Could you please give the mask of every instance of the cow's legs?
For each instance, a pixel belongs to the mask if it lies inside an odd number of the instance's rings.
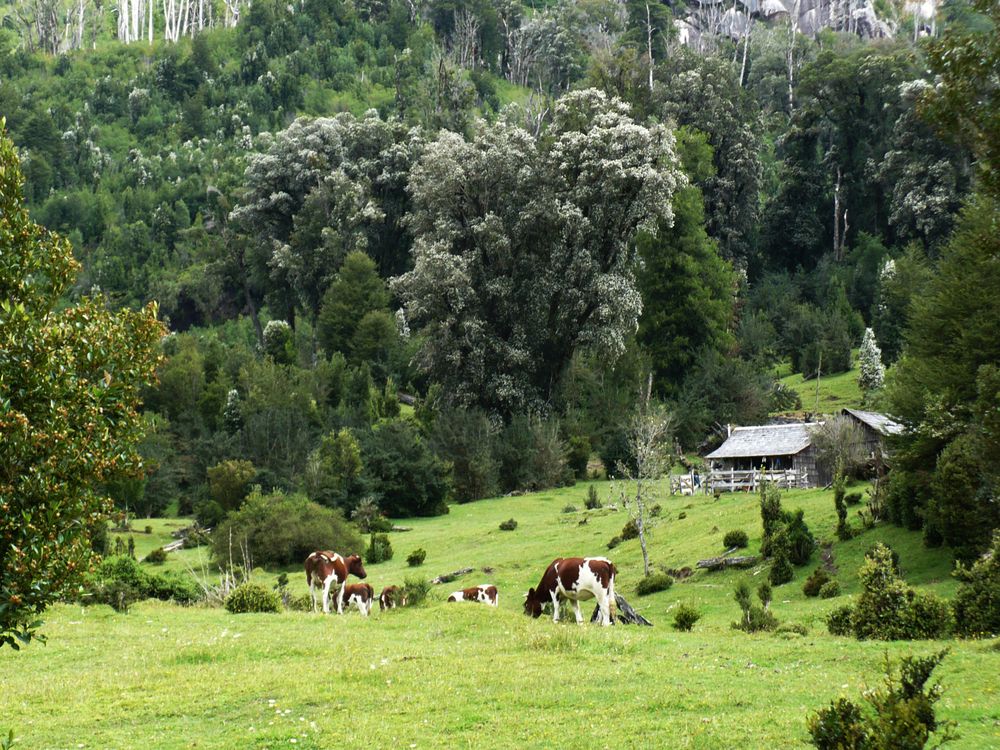
[[[600,613],[599,621],[601,626],[607,626],[611,625],[611,622],[609,608],[609,599],[606,593],[602,592],[597,596],[597,602],[599,607]]]
[[[331,585],[336,578],[335,574],[331,573],[324,582],[323,593],[323,610],[324,614],[330,614],[329,599],[329,594]],[[340,612],[339,601],[338,599],[338,613]]]
[[[550,594],[552,600],[553,608],[553,622],[558,624],[559,620],[559,615],[560,611],[558,595],[557,593],[553,591]]]
[[[577,624],[583,624],[583,618],[581,612],[579,598],[574,601],[574,609],[575,617]]]
[[[346,582],[345,580],[345,584],[340,586],[337,592],[337,613],[342,615],[343,611],[343,607],[344,591]]]
[[[312,611],[316,614],[317,608],[317,600],[316,591],[312,579],[308,582],[309,584],[309,590],[311,595],[312,601]]]

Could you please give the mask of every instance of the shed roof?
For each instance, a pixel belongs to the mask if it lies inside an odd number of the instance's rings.
[[[734,428],[729,437],[718,449],[706,455],[706,458],[738,458],[794,455],[809,447],[812,441],[810,428],[822,423],[792,423],[758,426],[746,426]]]
[[[844,408],[842,413],[853,417],[883,435],[892,435],[901,433],[903,430],[903,425],[880,413]]]

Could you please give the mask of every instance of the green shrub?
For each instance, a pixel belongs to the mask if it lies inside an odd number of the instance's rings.
[[[390,560],[393,556],[393,550],[388,535],[371,533],[369,545],[365,553],[365,562],[369,564],[376,564]]]
[[[664,573],[654,573],[641,578],[636,588],[637,595],[644,596],[669,589],[672,585],[673,581],[671,577]]]
[[[246,613],[273,613],[281,611],[282,605],[279,595],[274,591],[268,589],[260,584],[247,582],[240,585],[227,596],[224,603],[226,610],[233,614]]]
[[[340,511],[323,507],[299,495],[286,495],[280,492],[262,495],[258,487],[249,495],[241,508],[228,516],[212,535],[212,548],[215,559],[228,566],[231,557],[236,566],[242,567],[248,564],[259,566],[283,566],[301,563],[310,553],[318,549],[335,549],[344,554],[359,552],[363,546],[362,540],[344,518]]]
[[[621,544],[622,540],[621,536],[615,536],[607,543],[607,547],[609,550],[615,548]]]
[[[828,573],[822,568],[816,568],[813,572],[806,580],[803,586],[803,592],[806,597],[815,597],[819,595],[821,589],[830,579]]]
[[[516,520],[510,517],[507,521],[501,522],[499,526],[500,530],[508,531],[512,531],[516,529],[518,524]]]
[[[937,733],[934,746],[939,747],[955,737],[953,722],[937,721],[934,705],[940,698],[942,692],[939,683],[925,689],[926,683],[947,652],[942,651],[925,658],[907,657],[902,658],[898,678],[890,662],[886,661],[886,679],[882,687],[866,691],[864,695],[866,705],[859,705],[841,697],[808,719],[808,728],[812,745],[822,750],[876,750],[884,748],[895,750],[920,750],[928,745],[931,734]]]
[[[658,503],[653,505],[650,509],[650,517],[655,518],[660,516],[662,512],[662,506]]]
[[[586,479],[587,465],[590,457],[591,449],[591,444],[589,438],[583,435],[576,435],[570,437],[567,443],[567,452],[566,459],[568,467],[573,471],[574,476],[578,479]]]
[[[794,574],[789,557],[789,544],[787,532],[781,528],[777,533],[772,536],[770,548],[773,560],[768,579],[771,584],[775,586],[782,585],[792,580]]]
[[[195,579],[186,573],[178,571],[167,571],[161,574],[150,576],[148,593],[149,597],[166,601],[170,600],[180,604],[192,604],[204,598],[204,592]]]
[[[741,530],[734,530],[726,533],[723,540],[723,548],[727,550],[735,548],[747,548],[749,540],[746,532]]]
[[[207,477],[211,495],[211,499],[227,511],[234,510],[240,506],[250,490],[250,485],[258,472],[250,461],[242,460],[226,460],[207,469]],[[212,524],[202,523],[199,518],[199,522],[206,527]]]
[[[851,506],[860,504],[862,500],[862,493],[848,493],[844,499],[846,504]]]
[[[687,632],[691,631],[694,624],[701,618],[701,614],[695,609],[688,605],[683,604],[675,611],[673,623],[673,627],[678,630]]]
[[[103,559],[95,571],[85,579],[83,602],[88,603],[106,604],[121,612],[127,611],[133,603],[149,598],[172,600],[182,604],[188,604],[202,599],[203,593],[195,580],[187,574],[173,571],[158,575],[146,572],[133,558],[126,556],[114,556]]]
[[[148,535],[153,533],[153,527],[150,525],[146,525],[144,528],[144,533]]]
[[[199,525],[205,528],[215,528],[225,520],[227,512],[219,503],[214,500],[209,499],[196,504],[194,510],[195,519]]]
[[[425,561],[426,555],[426,551],[422,548],[418,548],[409,554],[406,560],[409,567],[416,567],[420,565]]]
[[[988,554],[977,561],[969,569],[959,564],[954,575],[961,582],[953,602],[953,608],[956,633],[965,637],[981,637],[1000,634],[1000,531],[994,531],[991,548]]]
[[[620,536],[622,541],[638,538],[639,534],[637,523],[634,519],[630,519],[623,527]]]
[[[803,509],[797,509],[789,516],[785,516],[786,522],[785,531],[787,536],[789,561],[794,565],[799,566],[806,565],[811,558],[816,546],[814,537],[804,520],[804,513]]]
[[[148,553],[143,560],[143,562],[147,563],[160,565],[166,562],[167,558],[167,552],[161,547],[157,547]]]
[[[409,577],[404,580],[403,594],[408,606],[417,606],[423,603],[426,599],[432,585],[423,578],[415,577]]]
[[[288,610],[295,611],[307,612],[312,610],[312,598],[308,593],[296,596],[289,596],[285,603],[285,605]]]
[[[762,606],[757,606],[752,603],[750,587],[745,581],[741,581],[737,586],[734,593],[734,598],[740,607],[742,615],[739,621],[732,623],[732,628],[750,632],[772,631],[776,629],[779,623],[769,608],[771,597],[770,587],[765,583],[758,590],[758,597],[761,602]]]
[[[678,520],[683,520],[687,518],[687,515],[685,511],[682,511],[682,512],[678,514]]]
[[[839,582],[835,580],[830,580],[822,585],[819,591],[819,597],[822,599],[827,599],[834,598],[840,595],[841,591]]]
[[[853,636],[853,618],[854,608],[850,605],[845,605],[832,611],[826,618],[826,624],[831,635],[840,636]]]
[[[378,497],[381,508],[389,517],[431,516],[449,513],[446,499],[450,490],[450,485],[447,466],[433,454],[412,420],[400,419],[381,424],[360,439],[365,481],[371,492]]]
[[[494,496],[500,488],[499,462],[496,456],[497,437],[487,415],[479,409],[446,408],[436,415],[430,433],[430,443],[436,455],[450,465],[454,499],[461,503]]]
[[[891,567],[894,574],[899,576],[901,573],[899,553],[889,545],[880,542],[876,542],[869,546],[864,555],[865,560],[870,560],[875,559],[877,547],[885,547],[889,552],[891,560]]]
[[[602,506],[596,487],[591,484],[588,488],[587,498],[585,502],[585,508],[589,510],[593,510],[601,508]]]
[[[573,504],[568,504],[562,508],[562,512],[564,514],[577,512],[578,509]]]
[[[793,633],[804,636],[808,634],[808,629],[804,624],[798,623],[783,623],[775,629],[775,633]]]

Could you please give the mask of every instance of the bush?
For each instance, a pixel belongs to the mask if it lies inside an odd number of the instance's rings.
[[[740,607],[742,615],[739,621],[732,623],[732,628],[750,632],[772,631],[777,628],[778,622],[769,609],[771,597],[770,587],[765,583],[758,590],[758,597],[761,602],[762,606],[757,606],[752,603],[749,585],[745,581],[741,581],[737,586],[734,594],[734,598]]]
[[[862,493],[851,493],[846,495],[844,499],[846,504],[851,506],[860,504],[862,500]]]
[[[653,505],[650,509],[649,513],[650,517],[655,518],[660,516],[662,512],[662,506],[658,503]]]
[[[723,540],[723,549],[728,550],[734,548],[746,548],[748,545],[748,537],[747,533],[741,530],[734,530],[726,533]]]
[[[196,505],[194,509],[195,518],[198,524],[205,528],[217,528],[225,519],[227,512],[219,503],[214,500],[204,500]]]
[[[637,523],[633,518],[624,525],[619,538],[623,541],[638,538],[639,534]]]
[[[406,559],[408,566],[412,567],[416,567],[420,565],[425,561],[426,555],[426,551],[420,547],[409,554]]]
[[[238,567],[300,564],[312,552],[318,549],[333,549],[345,554],[359,552],[363,547],[362,540],[346,521],[340,511],[322,507],[300,495],[288,495],[278,492],[264,496],[255,488],[239,510],[231,514],[212,536],[212,548],[215,559],[228,566],[230,558]]]
[[[789,545],[787,533],[783,528],[771,538],[771,550],[773,560],[768,579],[772,585],[779,586],[792,580],[794,574],[789,557]]]
[[[591,451],[591,444],[588,436],[577,435],[569,438],[567,445],[568,446],[566,460],[569,468],[577,479],[586,479],[587,467]]]
[[[431,587],[430,583],[424,579],[417,577],[409,577],[404,580],[403,593],[408,606],[417,606],[423,603],[426,599]]]
[[[812,744],[821,750],[863,750],[878,748],[892,748],[896,750],[919,750],[925,747],[933,733],[938,732],[935,746],[939,747],[955,737],[953,722],[940,722],[936,719],[934,705],[941,697],[941,688],[938,684],[924,688],[934,669],[940,664],[947,652],[942,651],[925,658],[907,657],[902,658],[898,678],[890,662],[886,661],[886,679],[883,687],[867,691],[864,695],[868,710],[844,698],[840,698],[807,720]]]
[[[687,516],[686,512],[682,511],[682,512],[678,514],[678,520],[683,520],[687,518]]]
[[[959,564],[954,575],[961,582],[953,603],[953,609],[957,634],[966,637],[981,637],[1000,634],[1000,552],[1000,531],[994,531],[991,547],[988,555],[978,560],[969,569]]]
[[[516,529],[518,524],[516,520],[510,517],[507,521],[501,522],[499,526],[500,530],[508,531],[512,531]]]
[[[249,492],[251,482],[258,472],[250,461],[242,460],[227,460],[207,469],[207,476],[212,500],[216,501],[222,508],[228,511],[237,509]]]
[[[664,573],[653,573],[641,579],[636,588],[637,595],[644,596],[669,589],[672,585],[673,581],[671,577]]]
[[[125,612],[133,603],[149,598],[172,600],[182,604],[188,604],[202,599],[202,592],[196,581],[187,574],[172,571],[159,575],[146,572],[133,558],[126,556],[112,556],[101,561],[94,573],[86,578],[84,589],[84,602],[106,604],[121,612]]]
[[[901,575],[900,560],[899,553],[889,545],[880,542],[876,542],[869,546],[864,555],[865,561],[877,559],[878,553],[878,549],[884,547],[889,553],[891,561],[891,566],[892,572],[896,575]]]
[[[577,512],[578,510],[575,506],[571,504],[567,504],[567,505],[563,507],[562,512],[564,514]]]
[[[841,591],[839,582],[835,580],[829,580],[819,589],[819,598],[826,599],[834,598],[840,595]]]
[[[224,605],[227,611],[234,614],[245,613],[275,613],[281,611],[282,605],[279,595],[275,592],[259,584],[248,582],[240,585],[227,596]]]
[[[146,525],[144,528],[144,533],[148,535],[153,533],[153,527],[150,525]]]
[[[143,562],[147,563],[160,565],[165,563],[167,559],[167,552],[161,547],[157,547],[147,554],[143,560]]]
[[[853,624],[852,624],[854,608],[850,605],[845,605],[832,611],[826,618],[826,624],[831,635],[840,636],[853,636]]]
[[[831,580],[828,574],[823,568],[816,568],[813,572],[806,580],[803,586],[803,592],[806,597],[814,597],[818,596],[822,587]]]
[[[393,550],[388,535],[371,533],[369,545],[365,553],[365,562],[369,564],[376,564],[390,560],[393,556]]]
[[[682,604],[674,613],[673,627],[678,630],[687,632],[691,631],[694,624],[701,618],[701,614],[691,606]]]
[[[204,592],[196,580],[189,575],[178,571],[168,571],[161,574],[150,576],[148,593],[149,597],[165,601],[170,600],[180,604],[192,604],[204,598]]]
[[[790,517],[786,515],[786,531],[788,546],[788,554],[790,562],[795,565],[800,566],[807,564],[811,558],[816,546],[815,540],[804,520],[804,511],[798,508]]]
[[[597,489],[594,485],[590,485],[588,488],[587,498],[585,502],[585,509],[592,510],[600,509],[602,505],[598,495]]]
[[[778,626],[775,631],[777,633],[794,633],[803,636],[808,635],[808,629],[804,624],[798,623],[785,623]]]
[[[499,462],[495,455],[496,434],[486,414],[476,409],[446,409],[437,414],[431,430],[431,446],[438,457],[450,464],[454,499],[461,503],[492,496],[499,490]]]
[[[615,536],[607,543],[607,547],[609,550],[615,548],[621,544],[622,540],[621,536]]]
[[[365,481],[372,493],[378,497],[381,508],[389,517],[424,516],[442,515],[448,512],[446,498],[450,490],[447,466],[429,450],[412,419],[388,422],[380,425],[361,439]]]

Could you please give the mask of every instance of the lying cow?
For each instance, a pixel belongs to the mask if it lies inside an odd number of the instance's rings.
[[[317,551],[310,554],[305,561],[305,571],[315,613],[317,606],[317,589],[322,589],[323,612],[328,615],[330,611],[329,602],[330,590],[334,587],[336,595],[336,608],[338,615],[343,611],[343,586],[350,573],[361,579],[367,578],[359,555],[351,555],[345,558],[333,551]]]
[[[495,585],[482,584],[452,593],[447,600],[449,602],[455,602],[468,601],[485,603],[494,607],[498,607],[498,591]]]
[[[555,560],[548,566],[537,588],[531,588],[527,593],[524,606],[525,612],[535,618],[540,617],[544,604],[551,603],[553,607],[553,622],[559,622],[559,601],[565,598],[574,602],[576,622],[581,624],[583,620],[580,609],[580,601],[595,598],[599,608],[601,625],[612,625],[610,607],[615,598],[614,586],[616,571],[615,565],[604,557],[584,558],[575,557]]]
[[[372,585],[365,583],[357,584],[346,584],[342,587],[344,604],[345,608],[348,610],[353,603],[362,615],[367,617],[370,613],[374,597],[374,591]]]
[[[398,607],[406,606],[406,599],[405,592],[399,586],[391,585],[384,588],[379,597],[380,610],[392,609]]]

